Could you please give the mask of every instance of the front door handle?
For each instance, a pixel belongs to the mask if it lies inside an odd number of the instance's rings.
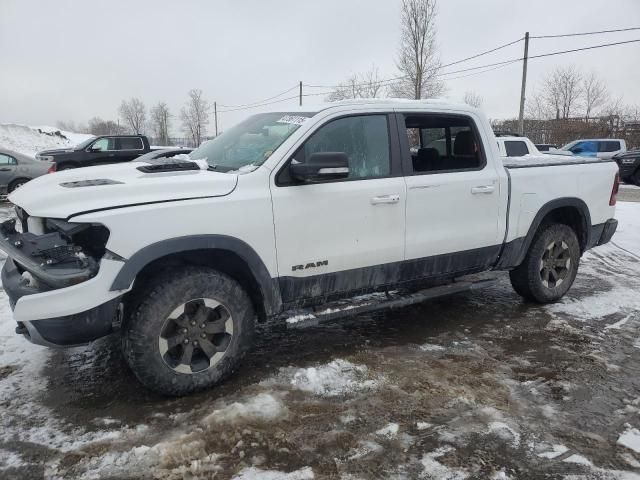
[[[383,195],[381,196],[376,196],[372,198],[371,199],[371,203],[372,205],[383,204],[393,204],[398,203],[400,199],[400,195]]]
[[[480,186],[472,187],[471,189],[471,193],[474,194],[490,194],[494,192],[495,190],[495,186],[493,185],[483,185],[485,186]]]
[[[0,168],[0,171],[11,171],[11,169],[9,168]]]

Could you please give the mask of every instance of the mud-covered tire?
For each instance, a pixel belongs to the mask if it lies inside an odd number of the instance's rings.
[[[548,224],[540,228],[534,237],[522,264],[510,272],[510,280],[515,291],[527,300],[543,303],[550,303],[556,301],[564,296],[574,282],[577,272],[581,253],[578,239],[575,232],[568,226],[561,224]],[[566,275],[559,284],[548,280],[544,281],[543,265],[546,265],[550,245],[559,245],[562,250],[566,246],[566,255],[570,260],[569,267],[562,271]]]
[[[251,300],[239,283],[226,275],[210,268],[196,267],[186,267],[168,271],[154,278],[146,287],[124,322],[122,334],[122,344],[124,356],[128,365],[143,385],[152,390],[165,395],[180,396],[211,387],[221,382],[235,371],[253,340],[255,316]],[[187,304],[209,298],[223,305],[230,315],[231,335],[222,357],[204,370],[191,373],[178,372],[167,363],[167,353],[161,354],[161,335],[177,309],[183,308],[186,316]],[[197,312],[201,306],[196,305]]]
[[[31,179],[27,178],[18,178],[20,179],[16,179],[10,183],[7,189],[8,193],[11,193],[25,184]]]

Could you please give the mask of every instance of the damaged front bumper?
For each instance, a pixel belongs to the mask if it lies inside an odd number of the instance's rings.
[[[53,347],[66,347],[84,344],[111,333],[120,321],[120,298],[124,292],[109,292],[108,288],[124,263],[110,259],[102,259],[99,263],[93,258],[84,254],[78,246],[72,243],[70,237],[55,231],[38,235],[27,232],[23,233],[16,231],[14,219],[0,223],[0,248],[8,255],[1,273],[3,287],[9,298],[17,325],[16,332],[23,335],[33,343]]]

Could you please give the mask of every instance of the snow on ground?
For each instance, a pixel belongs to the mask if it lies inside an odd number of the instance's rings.
[[[32,345],[16,335],[6,296],[0,295],[0,451],[0,478],[22,478],[230,478],[238,480],[280,480],[392,478],[536,478],[640,479],[640,384],[637,380],[640,316],[640,261],[611,243],[586,254],[575,287],[561,303],[545,307],[520,302],[505,281],[481,293],[455,297],[389,313],[376,321],[364,320],[363,327],[332,325],[266,338],[239,373],[219,389],[183,399],[166,399],[138,394],[140,387],[123,372],[116,372],[105,392],[90,381],[103,382],[95,363],[101,347],[91,346],[77,353],[63,354]],[[618,212],[621,228],[613,240],[627,249],[640,248],[636,240],[640,232],[640,206],[620,202]],[[75,399],[51,407],[49,397],[63,397],[70,392]],[[51,368],[66,372],[71,379],[63,388]],[[76,366],[63,366],[77,355]]]
[[[28,155],[33,156],[39,151],[47,149],[62,148],[70,148],[89,138],[93,135],[62,131],[54,127],[46,126],[35,127],[17,124],[0,124],[0,148],[4,148]]]
[[[618,202],[616,206],[616,218],[618,221],[618,229],[612,240],[614,244],[640,257],[640,230],[638,223],[640,216],[640,203],[634,202]]]

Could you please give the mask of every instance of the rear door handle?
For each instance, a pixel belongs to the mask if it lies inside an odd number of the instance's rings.
[[[400,199],[400,195],[383,195],[381,196],[376,196],[372,198],[371,199],[371,203],[372,205],[383,204],[393,204],[398,203]]]
[[[474,194],[490,194],[494,192],[495,190],[495,186],[493,185],[483,185],[485,186],[480,186],[472,187],[471,189],[471,193]]]

